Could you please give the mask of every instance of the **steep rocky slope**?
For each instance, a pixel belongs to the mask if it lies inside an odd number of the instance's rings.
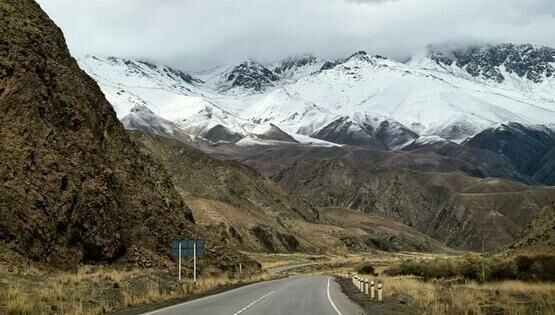
[[[548,253],[555,254],[555,204],[553,203],[550,205],[545,207],[542,211],[523,231],[520,236],[509,248],[510,249],[518,252],[537,253],[545,254]]]
[[[350,208],[396,220],[408,225],[453,247],[467,249],[481,249],[483,241],[487,250],[512,242],[520,232],[540,211],[547,204],[555,199],[555,189],[546,187],[534,187],[511,181],[487,178],[483,179],[471,177],[456,173],[440,173],[387,169],[377,169],[363,163],[355,163],[344,160],[299,161],[292,167],[275,176],[276,180],[291,191],[297,193],[317,206]]]
[[[555,132],[544,126],[527,126],[516,123],[502,123],[487,129],[466,141],[465,146],[484,149],[494,152],[504,157],[508,160],[522,173],[539,182],[549,185],[555,185],[555,165],[552,158],[555,152]]]
[[[131,141],[95,81],[86,75],[69,54],[62,33],[33,0],[0,0],[0,239],[10,248],[30,258],[59,265],[74,265],[80,262],[113,261],[124,256],[132,257],[134,248],[146,253],[167,254],[169,241],[176,236],[192,236],[193,219],[190,211],[184,204],[164,169]]]

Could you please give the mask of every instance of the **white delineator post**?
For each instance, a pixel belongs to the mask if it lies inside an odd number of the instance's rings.
[[[196,283],[196,267],[197,263],[196,258],[196,240],[195,240],[193,248],[193,260],[194,270],[193,281],[195,285]]]
[[[382,283],[378,283],[378,302],[382,302],[383,298],[383,292]]]
[[[179,242],[178,249],[178,280],[181,281],[182,277],[182,270],[181,266],[182,256],[182,247],[181,242]]]
[[[369,292],[369,280],[367,279],[365,279],[364,284],[364,292],[367,296]]]
[[[360,281],[360,289],[361,293],[364,293],[365,287],[365,282],[363,278],[361,278]]]
[[[371,299],[374,299],[375,297],[375,286],[374,281],[373,279],[370,283],[370,295]]]

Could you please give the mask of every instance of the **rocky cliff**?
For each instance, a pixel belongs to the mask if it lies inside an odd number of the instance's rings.
[[[69,265],[81,262],[113,261],[129,254],[135,249],[158,253],[167,253],[168,242],[177,235],[184,236],[192,234],[192,216],[173,186],[164,169],[143,152],[132,142],[96,83],[81,70],[68,51],[62,32],[33,0],[0,0],[0,238],[9,248],[38,261]]]

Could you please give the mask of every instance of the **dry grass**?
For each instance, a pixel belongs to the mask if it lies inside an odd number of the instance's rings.
[[[118,309],[139,305],[162,302],[167,300],[185,298],[223,287],[267,279],[272,277],[264,273],[240,277],[235,274],[224,273],[215,275],[200,277],[195,286],[191,281],[177,282],[174,274],[167,271],[155,270],[118,270],[102,267],[84,267],[75,273],[61,273],[49,274],[42,272],[30,274],[0,274],[0,310],[0,314],[82,314],[86,315],[101,314]],[[5,289],[1,284],[7,283]]]
[[[447,314],[508,314],[512,315],[523,314],[555,314],[555,285],[551,283],[531,283],[519,281],[506,281],[481,284],[473,282],[459,284],[446,281],[437,281],[425,282],[413,277],[379,277],[374,280],[384,283],[384,301],[398,304],[402,299],[411,310],[418,314],[428,314],[432,315]]]

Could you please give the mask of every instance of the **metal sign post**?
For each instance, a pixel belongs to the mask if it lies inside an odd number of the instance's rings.
[[[181,274],[182,276],[181,260],[182,262],[182,245],[180,240],[179,243],[179,254],[178,252],[179,258],[178,257],[179,262],[178,270],[179,270],[178,280],[181,281],[182,277]]]
[[[193,266],[194,264],[193,281],[195,285],[196,283],[196,267],[197,263],[196,258],[196,241],[193,245]]]

